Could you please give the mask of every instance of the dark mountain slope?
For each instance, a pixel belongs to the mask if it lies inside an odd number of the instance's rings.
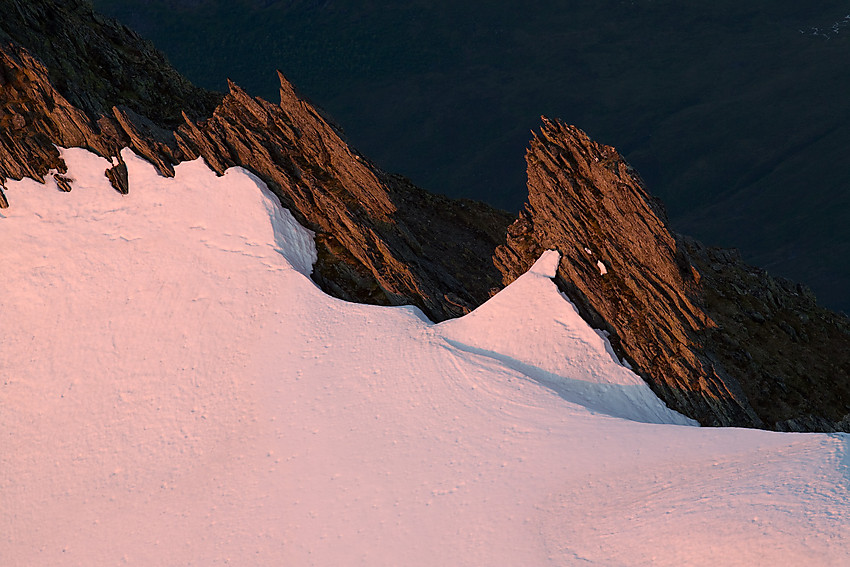
[[[220,95],[194,86],[167,63],[162,53],[129,28],[96,13],[88,0],[54,0],[33,2],[26,0],[0,0],[0,43],[12,42],[25,47],[46,66],[49,82],[73,105],[92,116],[111,115],[113,106],[124,106],[164,127],[172,127],[182,122],[182,111],[195,118],[209,115],[220,99]]]

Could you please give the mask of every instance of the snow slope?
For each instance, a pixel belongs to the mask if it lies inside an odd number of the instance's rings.
[[[75,188],[68,194],[28,181],[7,184],[10,207],[0,217],[3,266],[0,294],[0,562],[5,566],[60,565],[748,565],[850,565],[850,441],[846,435],[802,435],[697,427],[664,406],[637,377],[617,363],[604,339],[584,324],[549,279],[558,257],[545,254],[532,270],[471,315],[434,326],[418,310],[349,304],[326,296],[306,276],[315,257],[311,237],[255,178],[239,168],[217,178],[201,161],[181,164],[174,179],[160,178],[148,164],[126,151],[132,189],[127,197],[115,193],[102,175],[109,163],[81,150],[63,150]]]

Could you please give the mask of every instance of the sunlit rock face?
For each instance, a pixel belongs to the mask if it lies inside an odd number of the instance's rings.
[[[219,173],[231,165],[242,165],[259,174],[304,224],[316,232],[319,258],[313,277],[325,290],[343,299],[389,305],[413,303],[435,320],[461,315],[483,302],[500,283],[500,275],[489,260],[492,250],[502,241],[511,216],[481,203],[455,200],[425,192],[403,178],[383,172],[346,144],[334,126],[316,109],[302,99],[281,74],[280,104],[276,105],[250,96],[234,84],[211,118],[197,125],[188,120],[175,133],[180,152],[189,157],[201,156]]]
[[[553,248],[562,253],[557,282],[594,325],[609,332],[620,355],[630,362],[668,404],[707,425],[728,425],[789,429],[847,430],[850,399],[847,353],[850,342],[847,319],[819,308],[804,288],[770,278],[765,272],[745,265],[734,251],[713,250],[670,232],[663,206],[649,195],[640,178],[614,148],[594,142],[578,128],[546,119],[527,152],[529,197],[527,206],[509,229],[507,244],[498,248],[494,258],[508,283],[527,269],[543,249]],[[808,390],[815,383],[819,396],[811,396]],[[812,335],[824,338],[818,341],[801,339]]]

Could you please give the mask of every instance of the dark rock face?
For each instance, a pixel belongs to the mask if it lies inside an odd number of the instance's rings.
[[[737,377],[754,410],[768,427],[782,431],[850,431],[850,320],[817,305],[814,295],[804,286],[785,280],[772,278],[763,270],[744,264],[735,251],[707,248],[690,239],[683,239],[690,260],[702,276],[700,292],[704,310],[717,325],[706,330],[701,339],[706,350],[732,375]]]
[[[0,44],[14,43],[25,47],[43,63],[48,72],[47,79],[71,104],[91,116],[111,115],[113,106],[124,106],[164,127],[173,127],[182,122],[182,112],[196,118],[209,115],[220,99],[220,95],[195,87],[168,64],[162,54],[147,41],[125,26],[96,14],[88,0],[0,0]]]
[[[508,231],[508,242],[496,251],[495,260],[508,283],[525,271],[544,249],[556,248],[563,254],[556,281],[594,326],[609,331],[615,348],[670,406],[705,424],[792,429],[811,427],[821,430],[845,429],[850,407],[850,338],[846,319],[817,307],[812,297],[745,264],[733,252],[709,249],[670,232],[662,206],[647,193],[639,177],[613,148],[595,143],[575,127],[546,120],[540,134],[536,135],[527,154],[529,195],[528,205]],[[807,387],[818,389],[818,402],[804,394]]]

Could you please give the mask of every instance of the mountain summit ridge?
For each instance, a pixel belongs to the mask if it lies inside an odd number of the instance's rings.
[[[232,82],[226,95],[202,94],[217,105],[189,108],[176,122],[172,115],[144,116],[146,105],[127,106],[129,94],[105,92],[103,102],[79,109],[52,82],[50,70],[29,51],[30,46],[10,43],[0,47],[0,122],[0,204],[4,179],[53,175],[62,190],[74,188],[55,146],[81,146],[113,160],[106,174],[119,192],[130,190],[119,150],[129,147],[152,163],[162,175],[171,176],[175,164],[201,156],[220,175],[230,166],[244,166],[264,180],[297,220],[315,232],[319,258],[312,277],[325,291],[346,300],[391,305],[413,303],[437,321],[467,313],[528,268],[546,248],[558,249],[562,256],[556,282],[595,327],[607,331],[620,357],[633,367],[669,405],[706,425],[742,426],[786,430],[850,431],[850,328],[847,319],[819,308],[804,288],[778,281],[740,262],[733,253],[708,248],[671,232],[661,205],[650,196],[639,177],[614,148],[596,143],[575,127],[545,119],[528,152],[529,203],[518,219],[481,203],[454,200],[421,190],[404,178],[384,172],[346,144],[336,129],[280,75],[282,101],[278,105],[250,96]],[[103,72],[88,50],[67,52],[68,64],[84,74]],[[173,110],[191,90],[178,80],[150,100],[165,97]],[[147,72],[119,49],[110,62],[140,75]],[[80,1],[67,15],[90,23],[96,16]],[[96,34],[119,28],[103,23],[89,28]],[[172,76],[162,58],[159,76]],[[136,41],[124,27],[124,39]]]
[[[801,286],[771,278],[766,272],[745,264],[734,251],[708,248],[671,230],[662,204],[650,195],[638,174],[614,148],[595,142],[576,127],[545,118],[527,153],[529,201],[509,230],[507,243],[496,250],[495,259],[507,282],[525,272],[540,252],[551,247],[563,252],[556,282],[593,325],[609,333],[614,347],[670,406],[706,425],[738,425],[785,430],[807,429],[846,430],[850,424],[850,362],[842,345],[850,345],[850,327],[846,318],[818,307],[811,292]]]

